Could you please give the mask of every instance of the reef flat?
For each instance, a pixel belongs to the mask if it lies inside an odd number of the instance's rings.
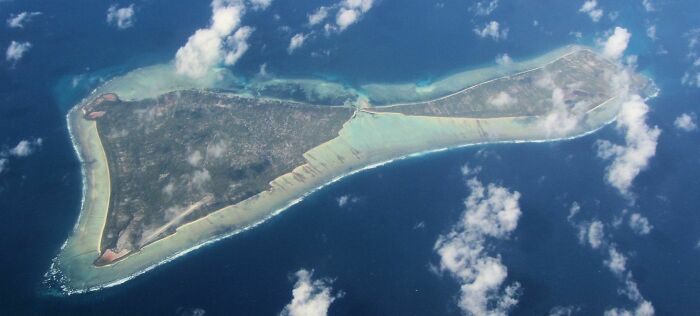
[[[283,99],[284,81],[256,85],[256,91],[271,91],[271,96],[221,91],[219,86],[189,86],[185,83],[161,84],[155,89],[147,88],[144,97],[118,80],[110,82],[75,107],[68,115],[68,122],[76,149],[82,161],[85,187],[81,214],[75,229],[54,261],[47,277],[66,293],[83,292],[121,283],[158,265],[199,247],[250,228],[277,214],[321,187],[352,173],[408,156],[481,143],[548,141],[575,137],[594,131],[615,119],[624,96],[629,93],[651,94],[653,83],[584,47],[570,46],[536,59],[501,68],[494,67],[448,77],[465,84],[469,74],[482,81],[456,88],[455,82],[441,81],[433,87],[420,87],[426,91],[445,91],[444,95],[431,99],[397,103],[372,106],[373,99],[390,100],[390,95],[403,95],[411,85],[373,85],[349,102],[355,92],[330,84],[323,89],[323,99],[345,103],[333,107]],[[313,86],[315,81],[306,81],[303,86]],[[138,76],[147,77],[142,69]]]

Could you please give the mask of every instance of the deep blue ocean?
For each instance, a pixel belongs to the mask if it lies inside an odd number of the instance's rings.
[[[0,315],[183,315],[200,308],[210,315],[277,315],[290,300],[296,271],[303,268],[315,271],[314,277],[333,279],[332,288],[345,294],[331,305],[329,315],[461,315],[457,302],[459,283],[430,269],[440,261],[433,248],[438,236],[447,232],[461,214],[469,190],[459,169],[466,163],[484,168],[478,178],[521,192],[522,218],[510,239],[491,244],[508,268],[508,282],[519,281],[523,291],[512,315],[547,315],[554,306],[574,306],[581,315],[600,315],[611,307],[634,307],[618,290],[621,283],[603,264],[607,254],[580,245],[575,228],[567,220],[570,205],[575,201],[581,205],[580,218],[612,221],[624,208],[644,215],[654,227],[649,235],[639,236],[623,228],[611,232],[618,248],[628,256],[627,264],[645,298],[652,302],[658,315],[700,315],[700,248],[700,134],[674,129],[674,118],[700,109],[700,88],[681,85],[681,78],[692,63],[688,58],[688,30],[700,26],[698,1],[653,1],[657,10],[645,13],[640,1],[599,0],[607,15],[598,24],[578,11],[583,1],[503,1],[490,17],[474,16],[471,1],[443,0],[440,5],[430,1],[378,0],[362,20],[337,36],[326,37],[320,34],[290,56],[286,51],[290,36],[303,29],[307,13],[331,1],[275,0],[267,10],[247,13],[243,23],[255,27],[249,50],[232,70],[241,77],[253,77],[264,63],[274,76],[323,78],[351,85],[373,82],[427,82],[460,70],[492,64],[496,55],[506,53],[517,61],[571,43],[595,45],[595,39],[614,26],[623,26],[633,34],[627,53],[638,55],[638,69],[654,79],[662,93],[650,102],[649,124],[662,129],[656,156],[635,181],[636,204],[632,205],[604,180],[607,163],[596,156],[595,141],[602,138],[622,143],[624,137],[612,124],[593,134],[570,141],[532,144],[502,144],[468,147],[402,160],[348,177],[321,190],[261,226],[196,251],[121,285],[89,294],[67,297],[48,297],[39,290],[42,277],[78,218],[81,195],[80,166],[69,139],[65,118],[68,109],[105,79],[148,64],[169,61],[195,30],[207,25],[212,11],[208,1],[137,0],[135,26],[121,31],[105,23],[106,9],[115,2],[125,6],[131,2],[86,0],[58,1],[0,1],[0,19],[25,10],[43,12],[21,30],[0,26],[0,48],[5,49],[12,40],[32,42],[32,47],[18,63],[0,62],[0,150],[14,146],[22,139],[43,138],[43,146],[29,157],[12,159],[0,178]],[[507,40],[478,39],[472,28],[496,19],[509,28]],[[657,24],[657,41],[645,35],[648,24]],[[347,195],[355,198],[350,204],[339,208],[337,198]],[[619,12],[614,22],[607,14]]]

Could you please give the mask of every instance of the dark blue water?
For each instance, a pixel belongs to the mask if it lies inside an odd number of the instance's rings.
[[[329,78],[350,84],[381,81],[429,81],[457,70],[491,63],[496,55],[505,52],[517,60],[577,41],[590,44],[614,25],[626,26],[633,34],[629,52],[639,55],[639,69],[653,76],[663,93],[651,102],[650,123],[663,129],[657,154],[635,183],[637,202],[633,207],[603,180],[606,164],[595,156],[594,142],[600,138],[621,141],[621,135],[611,126],[585,138],[559,143],[495,145],[459,149],[398,162],[352,176],[326,188],[259,227],[180,258],[119,287],[70,298],[48,298],[36,292],[42,276],[77,219],[81,189],[79,165],[68,138],[64,114],[70,106],[103,79],[141,66],[168,60],[193,31],[207,23],[210,13],[207,1],[194,2],[154,0],[137,3],[136,27],[119,31],[105,23],[105,12],[111,1],[0,1],[1,17],[20,11],[40,11],[44,13],[22,30],[3,28],[0,34],[1,48],[13,40],[32,42],[33,47],[17,65],[0,64],[0,147],[14,146],[19,140],[41,137],[45,144],[33,156],[10,160],[9,169],[0,175],[0,315],[137,315],[172,314],[200,307],[212,315],[275,315],[291,300],[292,274],[301,268],[315,269],[315,276],[333,278],[333,288],[346,293],[331,306],[331,315],[457,315],[458,283],[430,271],[439,260],[432,248],[438,236],[448,231],[463,210],[463,200],[469,193],[459,169],[465,163],[482,166],[481,181],[497,183],[522,193],[522,217],[511,239],[492,244],[509,270],[509,280],[522,283],[523,293],[513,315],[546,314],[553,306],[578,306],[583,314],[599,314],[611,307],[631,307],[632,303],[616,293],[620,284],[603,264],[604,254],[579,245],[575,229],[565,220],[572,201],[582,204],[581,218],[611,221],[623,209],[641,213],[655,226],[650,235],[640,237],[623,228],[611,232],[616,244],[629,257],[628,264],[645,298],[652,302],[659,315],[693,315],[699,312],[700,274],[696,273],[700,252],[695,246],[700,238],[700,175],[699,134],[675,131],[672,121],[681,113],[698,110],[700,90],[681,86],[680,79],[689,65],[686,32],[697,24],[698,5],[692,1],[656,2],[657,11],[647,15],[637,1],[600,2],[607,12],[618,11],[621,16],[613,23],[607,17],[596,24],[578,11],[579,1],[507,1],[488,18],[472,16],[469,1],[446,1],[441,9],[427,1],[380,0],[362,21],[330,39],[321,34],[291,56],[286,52],[289,36],[303,29],[306,14],[327,1],[275,1],[267,11],[250,13],[244,22],[256,28],[249,51],[234,69],[240,75],[253,76],[264,62],[273,75]],[[472,29],[494,18],[511,29],[506,41],[477,40]],[[657,23],[659,40],[654,43],[644,36],[646,24]],[[356,196],[358,201],[340,209],[335,199],[342,195]],[[312,57],[311,52],[329,50],[330,56]],[[85,75],[76,88],[69,83],[77,75]],[[579,41],[569,33],[581,31],[584,36]],[[669,54],[655,54],[662,45]],[[280,29],[287,24],[293,33]]]

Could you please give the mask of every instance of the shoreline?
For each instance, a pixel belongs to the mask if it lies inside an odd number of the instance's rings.
[[[614,97],[596,106],[589,111],[593,116],[600,115],[602,120],[587,122],[579,129],[561,137],[551,137],[539,134],[521,117],[476,119],[472,118],[457,118],[417,117],[388,113],[381,114],[382,125],[370,114],[362,114],[358,110],[353,118],[346,122],[336,138],[305,152],[306,163],[270,182],[271,188],[237,204],[224,207],[201,218],[178,227],[176,233],[148,244],[139,251],[111,264],[99,267],[93,266],[92,262],[98,254],[108,209],[94,208],[106,196],[99,193],[105,179],[95,175],[108,164],[103,149],[101,154],[89,151],[102,147],[97,129],[89,124],[82,126],[78,108],[98,93],[99,88],[68,112],[67,117],[72,143],[81,163],[81,172],[83,176],[83,194],[80,213],[73,231],[64,244],[46,276],[62,283],[62,294],[68,295],[89,292],[121,284],[172,260],[203,247],[254,228],[302,201],[310,195],[348,176],[397,161],[455,149],[488,144],[531,143],[555,142],[579,138],[591,134],[615,121],[617,108],[608,104]],[[472,131],[475,122],[485,124],[486,128],[495,131],[495,138],[487,140]],[[309,177],[309,182],[288,179],[294,171]],[[416,136],[411,144],[401,143],[405,131]],[[303,169],[308,166],[320,170],[320,175],[310,174]],[[92,234],[97,234],[97,249],[89,245]],[[384,142],[396,145],[394,151],[382,149]],[[368,130],[367,126],[383,126],[384,131]],[[348,159],[349,163],[332,160],[339,155]],[[95,221],[102,221],[98,234],[94,230]],[[109,191],[109,176],[107,172],[107,191]],[[97,135],[97,143],[89,137]],[[109,192],[106,197],[107,208],[109,204]],[[407,131],[407,124],[414,130]],[[90,265],[85,266],[88,257]],[[89,257],[94,249],[94,257]],[[605,112],[612,108],[613,113]]]

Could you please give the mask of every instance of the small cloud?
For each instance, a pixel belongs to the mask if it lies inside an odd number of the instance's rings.
[[[654,24],[652,24],[647,27],[646,32],[647,37],[653,41],[655,41],[658,39],[657,36],[657,26]]]
[[[206,152],[207,158],[214,158],[214,159],[223,157],[224,155],[229,149],[228,150],[229,145],[225,140],[221,140],[221,141],[213,143],[210,143],[207,147]],[[264,70],[266,64],[263,64],[263,67],[261,67],[261,70]]]
[[[598,5],[597,0],[589,0],[584,2],[584,4],[580,7],[579,12],[585,13],[589,15],[589,16],[593,22],[599,22],[602,17],[604,13],[603,9],[598,8]]]
[[[615,59],[619,59],[624,53],[629,43],[631,36],[627,29],[619,27],[615,27],[612,35],[605,41],[603,49],[603,55],[608,58]]]
[[[696,120],[695,115],[694,113],[683,113],[683,114],[676,118],[674,122],[674,126],[678,129],[687,132],[689,132],[697,130],[697,126],[695,120]]]
[[[188,182],[188,187],[198,189],[202,189],[206,183],[210,181],[211,177],[209,171],[206,169],[202,169],[200,170],[195,170]]]
[[[465,163],[461,168],[461,174],[466,177],[470,176],[474,176],[479,174],[481,172],[482,168],[481,166],[473,167],[475,168],[470,167],[468,163]]]
[[[607,310],[605,311],[604,316],[655,316],[655,311],[653,305],[648,301],[641,301],[634,310],[630,310],[618,308]]]
[[[19,141],[17,145],[11,148],[0,151],[0,173],[1,173],[9,168],[10,159],[8,159],[12,157],[17,158],[22,158],[27,157],[31,155],[43,145],[43,141],[42,138],[37,138],[33,140],[23,140]]]
[[[360,198],[350,195],[346,194],[339,197],[336,200],[338,207],[341,208],[348,206],[348,205],[356,203],[360,201]]]
[[[175,191],[176,188],[174,183],[170,182],[172,183],[169,183],[162,189],[163,193],[170,197],[171,196],[172,196]]]
[[[328,310],[331,304],[337,299],[343,297],[342,293],[336,294],[332,294],[332,290],[330,286],[331,281],[326,279],[313,280],[313,271],[309,271],[302,269],[295,273],[297,280],[292,291],[292,300],[280,313],[281,316],[324,316],[328,314]]]
[[[690,62],[690,66],[685,72],[681,80],[682,84],[688,86],[700,88],[700,54],[697,50],[700,42],[700,28],[696,28],[690,30],[683,35],[688,38],[688,49],[687,58]]]
[[[568,221],[571,223],[573,223],[573,218],[580,212],[581,208],[578,202],[573,202],[569,210],[569,213],[567,217],[567,221]]]
[[[290,42],[287,50],[289,54],[291,54],[297,49],[303,46],[303,45],[305,41],[308,36],[302,33],[298,33],[293,36],[290,40]]]
[[[18,62],[24,55],[32,46],[32,44],[28,42],[22,42],[12,41],[8,47],[6,51],[6,61],[14,63]]]
[[[489,15],[498,8],[499,1],[497,0],[493,0],[489,1],[480,1],[475,4],[470,10],[474,12],[475,15],[480,16],[487,16]]]
[[[39,12],[22,12],[17,14],[11,14],[9,18],[6,20],[7,24],[11,28],[22,28],[28,23],[35,17],[42,14]]]
[[[499,22],[495,21],[490,21],[489,23],[485,24],[483,28],[475,28],[474,31],[479,37],[484,38],[489,37],[496,41],[507,38],[508,28],[501,28]]]
[[[651,0],[642,0],[642,4],[645,10],[645,11],[650,12],[655,11],[655,8]]]
[[[38,138],[34,140],[21,140],[16,146],[12,148],[8,151],[9,155],[17,157],[27,157],[33,153],[43,145],[43,141],[42,138]]]
[[[549,316],[570,316],[574,315],[579,312],[580,312],[581,308],[577,306],[556,306],[551,309],[550,308]]]
[[[190,165],[195,166],[195,167],[199,165],[203,158],[203,157],[199,150],[196,150],[194,151],[188,155],[187,160]]]
[[[490,104],[499,107],[510,106],[515,104],[518,102],[517,98],[513,97],[505,91],[501,91],[495,95],[488,98],[489,105]]]
[[[513,61],[509,55],[507,54],[500,54],[502,55],[498,55],[495,59],[496,63],[501,66],[508,66],[512,65]]]
[[[308,18],[308,22],[309,26],[314,26],[324,21],[328,16],[329,12],[329,8],[324,6],[321,6],[315,11],[307,16]]]
[[[692,74],[691,71],[687,71],[682,78],[681,81],[682,84],[688,86],[692,86],[700,88],[700,72],[698,73]]]
[[[649,234],[653,227],[647,218],[638,213],[634,213],[630,215],[629,222],[629,226],[636,234],[641,235],[645,235]]]
[[[596,220],[589,224],[587,231],[587,239],[588,243],[593,249],[597,249],[603,244],[604,240],[604,224],[600,221]]]
[[[615,247],[609,247],[609,258],[604,262],[609,269],[617,276],[622,276],[626,270],[626,266],[627,258],[619,252],[617,250]]]
[[[351,25],[357,22],[361,16],[372,8],[373,4],[373,0],[343,0],[340,5],[341,6],[336,16],[336,24],[340,31],[344,30]]]
[[[250,3],[253,9],[256,10],[263,10],[267,8],[271,5],[272,1],[273,0],[250,0]]]
[[[109,6],[107,13],[107,17],[106,19],[108,24],[117,26],[117,28],[122,29],[126,29],[132,27],[134,24],[134,16],[135,12],[134,8],[134,4],[128,5],[130,6],[120,8],[115,5]]]

